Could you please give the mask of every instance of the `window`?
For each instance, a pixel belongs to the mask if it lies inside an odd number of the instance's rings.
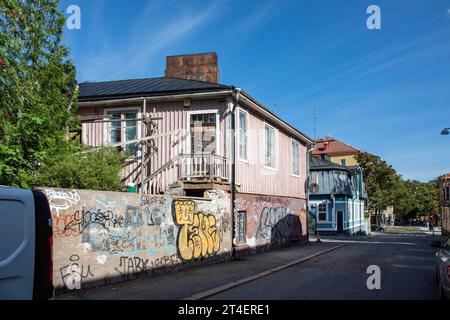
[[[245,243],[246,241],[246,218],[247,214],[246,211],[239,211],[238,214],[238,239],[239,243]]]
[[[137,121],[136,119],[138,115],[137,111],[117,111],[112,112],[107,112],[111,117],[112,122],[110,123],[109,130],[109,140],[111,144],[115,144],[135,140],[138,138],[137,133]],[[122,151],[133,154],[135,156],[137,155],[138,147],[139,143],[134,143],[118,147],[120,151]]]
[[[291,173],[294,175],[299,176],[300,174],[299,157],[300,159],[299,150],[299,144],[297,141],[293,140],[292,139],[291,148],[291,156],[292,164]]]
[[[239,110],[238,115],[239,115],[239,119],[238,123],[239,127],[239,160],[248,160],[247,156],[248,134],[248,115],[245,111]]]
[[[346,166],[346,159],[341,159],[341,164],[342,166]]]
[[[200,114],[192,114],[190,117],[191,155],[204,154],[216,154],[217,137],[216,136],[217,133],[216,128],[216,113],[204,113]]]
[[[318,207],[318,215],[319,221],[326,221],[327,219],[327,203],[320,203]]]
[[[275,129],[269,125],[265,125],[265,154],[264,152],[265,158],[265,166],[271,168],[276,168],[275,155],[276,157],[276,136]]]

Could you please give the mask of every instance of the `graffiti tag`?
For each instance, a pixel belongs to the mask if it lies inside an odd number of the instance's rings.
[[[147,265],[149,261],[148,259],[145,260],[139,257],[120,257],[120,260],[119,267],[115,267],[115,270],[120,273],[121,277],[127,278],[134,274],[147,273]]]
[[[66,210],[76,204],[80,201],[80,197],[76,190],[73,190],[69,192],[60,191],[56,191],[52,189],[46,189],[45,192],[48,199],[51,210],[55,209],[58,217],[61,210]]]
[[[123,218],[118,216],[109,210],[105,211],[101,211],[100,209],[96,211],[76,211],[73,215],[71,221],[64,227],[64,232],[72,232],[76,231],[81,233],[89,226],[94,224],[99,226],[108,231],[113,228],[122,227],[124,223]]]
[[[260,222],[256,234],[256,239],[268,240],[272,242],[283,243],[287,242],[291,236],[293,225],[292,227],[294,216],[292,212],[289,208],[282,207],[272,208],[265,207],[261,213]]]
[[[195,202],[189,200],[185,201],[178,200],[173,202],[174,219],[177,225],[181,227],[178,233],[178,253],[183,260],[190,260],[202,258],[218,252],[220,248],[220,236],[216,224],[216,219],[214,215],[205,214],[201,212],[196,213],[196,207]]]
[[[72,255],[69,259],[71,263],[67,265],[60,268],[60,271],[63,282],[67,289],[72,290],[77,289],[81,289],[81,285],[83,280],[89,277],[94,277],[94,275],[90,269],[90,265],[84,266],[86,265],[80,265],[79,261],[80,257],[77,255]]]

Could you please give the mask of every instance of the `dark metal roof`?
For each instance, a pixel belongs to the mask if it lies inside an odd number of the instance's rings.
[[[124,80],[101,82],[87,82],[79,84],[79,101],[119,98],[144,96],[180,93],[201,92],[224,90],[231,89],[231,86],[194,80],[165,77],[151,78]]]
[[[337,195],[347,195],[352,196],[354,193],[354,187],[351,175],[345,172],[333,171],[318,171],[313,173],[318,175],[317,179],[318,183],[313,189],[311,193],[313,195],[328,195],[332,194]]]
[[[348,171],[347,167],[342,166],[338,164],[332,162],[328,160],[326,160],[316,157],[312,156],[314,157],[310,157],[310,170],[337,170]]]
[[[310,157],[310,175],[313,181],[317,181],[317,185],[312,186],[311,190],[311,195],[341,195],[356,196],[360,191],[359,198],[367,198],[367,194],[362,179],[362,171],[359,166],[345,167],[317,157]]]

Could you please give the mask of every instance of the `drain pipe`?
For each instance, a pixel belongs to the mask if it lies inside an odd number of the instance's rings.
[[[305,186],[306,208],[306,230],[307,244],[309,244],[309,218],[310,220],[309,213],[309,209],[310,211],[309,204],[310,188],[311,182],[310,161],[311,157],[311,153],[315,148],[314,143],[312,144],[307,144],[306,147],[306,177]],[[316,221],[314,224],[315,228],[314,232],[315,232],[314,236],[315,235],[317,234],[317,230]]]
[[[231,114],[231,128],[232,132],[231,147],[231,158],[232,163],[231,170],[231,209],[232,213],[231,217],[232,223],[232,258],[235,259],[237,255],[236,250],[236,218],[235,220],[236,214],[236,146],[235,123],[235,111],[237,106],[238,106],[240,94],[242,90],[239,88],[234,88],[233,92],[235,99],[232,107]]]

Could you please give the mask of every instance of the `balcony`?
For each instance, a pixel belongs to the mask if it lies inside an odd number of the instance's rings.
[[[180,180],[188,181],[199,180],[220,181],[224,182],[230,179],[227,159],[223,157],[211,154],[183,154],[178,156],[178,176]]]
[[[141,192],[152,194],[162,194],[167,192],[173,188],[181,188],[182,190],[193,189],[212,189],[220,184],[226,189],[229,184],[230,178],[227,158],[211,154],[181,154],[168,162],[152,173],[146,178]]]

